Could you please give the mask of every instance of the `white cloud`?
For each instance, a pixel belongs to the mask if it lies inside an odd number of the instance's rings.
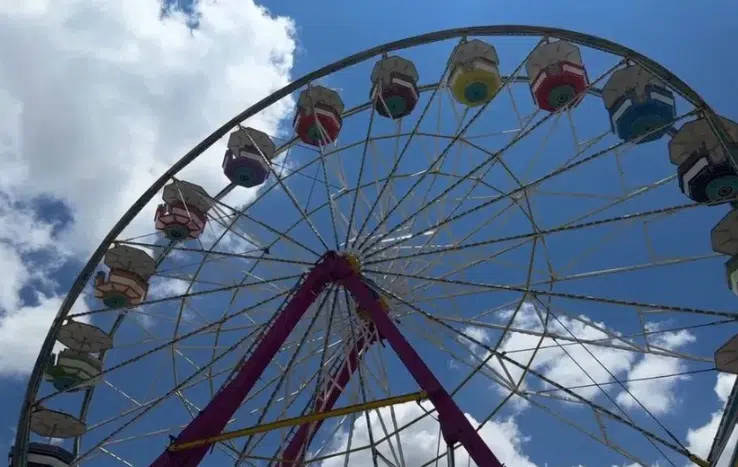
[[[53,233],[55,225],[39,218],[27,204],[21,203],[0,192],[0,268],[3,272],[3,279],[0,283],[0,313],[14,310],[21,305],[20,293],[23,287],[31,282],[37,287],[44,289],[51,285],[48,276],[49,272],[60,265],[66,257],[66,253],[62,246],[54,242]]]
[[[243,253],[256,254],[259,247],[257,243],[248,234],[241,224],[237,222],[233,223],[232,213],[228,213],[228,217],[224,218],[218,222],[213,221],[209,222],[199,239],[204,248],[229,253]]]
[[[22,306],[0,316],[0,342],[2,346],[0,353],[0,375],[9,376],[22,376],[29,372],[36,360],[40,348],[50,325],[57,313],[63,299],[61,296],[50,296],[40,295],[37,299],[37,303],[33,305]],[[84,305],[84,299],[82,296],[72,309],[72,313],[78,313],[88,311]],[[54,349],[58,351],[62,348],[60,344]],[[81,318],[80,321],[87,321]]]
[[[62,446],[64,442],[64,439],[60,438],[51,438],[49,443],[55,446]]]
[[[157,299],[182,295],[186,293],[189,287],[190,282],[183,280],[172,278],[153,277],[151,281],[147,296],[150,299]]]
[[[552,338],[544,338],[531,366],[548,378],[566,387],[587,386],[573,390],[584,398],[592,399],[601,391],[592,382],[590,378],[599,383],[612,381],[610,374],[621,377],[630,369],[636,357],[634,353],[601,346],[587,345],[569,345],[569,341],[560,340],[561,348]],[[549,319],[547,332],[562,336],[572,336],[584,340],[596,340],[609,338],[606,334],[592,325],[586,324],[586,317],[581,321],[559,315],[559,321]],[[535,335],[511,332],[507,334],[500,348],[511,359],[523,365],[527,365],[539,343],[540,337]],[[533,305],[526,302],[515,317],[513,326],[525,330],[543,332],[543,327]],[[508,363],[504,369],[497,360],[493,358],[490,362],[493,369],[504,375],[506,369],[516,381],[521,377],[522,370]],[[604,323],[592,323],[603,328]],[[531,381],[538,378],[532,377]]]
[[[599,341],[604,345],[574,344],[570,340],[544,338],[531,366],[547,378],[565,387],[573,388],[574,392],[586,399],[593,400],[603,394],[593,381],[599,384],[613,383],[615,377],[628,380],[672,375],[687,370],[682,360],[651,354],[643,354],[605,346],[610,337],[603,329],[614,335],[618,333],[607,328],[604,323],[594,322],[583,316],[576,318],[558,314],[556,319],[549,317],[546,331],[550,335],[573,337],[583,341]],[[675,392],[678,382],[688,377],[682,376],[628,382],[625,387],[647,408],[655,414],[667,413],[676,403]],[[511,331],[506,336],[500,348],[511,359],[523,365],[527,365],[540,341],[540,336]],[[677,350],[695,341],[694,335],[685,330],[677,332],[663,332],[655,335],[651,340],[651,345],[670,350]],[[525,302],[515,317],[512,327],[524,331],[543,332],[543,326],[535,307]],[[510,374],[516,383],[522,374],[521,369],[509,363],[501,364],[496,358],[489,361],[490,367],[500,375]],[[609,384],[602,389],[611,388],[618,392],[616,400],[623,408],[641,408],[636,401],[616,384]],[[464,333],[482,343],[489,343],[489,335],[481,328],[467,328]],[[526,390],[534,386],[551,387],[530,375],[520,386]],[[463,340],[473,352],[481,353],[482,349],[470,341]],[[502,319],[506,322],[512,317],[512,310],[501,312]],[[521,409],[528,406],[518,400],[512,408]],[[508,389],[500,387],[501,393],[506,394]],[[648,329],[655,330],[655,325],[647,325]],[[487,358],[489,354],[485,351],[481,358]],[[558,395],[566,397],[564,393]]]
[[[234,0],[197,3],[201,14],[198,31],[192,33],[181,15],[159,20],[159,3],[146,0],[106,1],[63,0],[43,3],[40,9],[27,2],[0,5],[0,41],[15,45],[0,52],[0,86],[15,103],[13,114],[2,119],[16,135],[23,158],[12,154],[0,161],[24,176],[9,180],[5,188],[30,196],[46,194],[65,201],[73,211],[76,220],[65,239],[84,251],[94,245],[149,184],[196,143],[235,114],[288,82],[295,44],[292,36],[294,27],[289,19],[270,17],[265,10],[249,2]],[[222,145],[196,162],[186,177],[214,193],[225,182],[220,167]],[[279,120],[291,110],[291,101],[284,101],[248,123],[275,134]],[[132,235],[153,231],[149,214],[132,230]],[[234,190],[234,196],[247,199],[246,190]],[[21,122],[11,122],[14,114]]]
[[[463,330],[464,334],[474,340],[473,341],[460,336],[461,342],[468,347],[470,351],[476,354],[483,353],[484,349],[474,342],[474,341],[484,344],[489,344],[489,334],[483,328],[469,326]]]
[[[528,441],[520,431],[514,418],[509,418],[504,420],[489,422],[479,431],[482,438],[489,446],[494,446],[494,453],[502,463],[509,466],[524,467],[535,467],[534,463],[522,452],[523,445]],[[439,425],[432,417],[426,417],[401,432],[400,436],[406,465],[421,465],[435,457],[439,435]],[[394,406],[398,427],[408,423],[425,413],[415,402]],[[354,424],[352,443],[352,448],[369,444],[368,430],[365,417],[358,417]],[[350,456],[350,466],[355,467],[370,467],[374,465],[369,451],[365,450]],[[376,412],[372,412],[370,421],[375,439],[382,438],[384,434]],[[348,431],[338,434],[332,453],[336,453],[346,449],[348,441]],[[322,462],[321,467],[338,467],[344,465],[345,457],[338,456]],[[473,463],[467,464],[469,458],[465,450],[456,449],[456,465],[477,465]],[[395,461],[388,443],[382,443],[377,448],[386,458]],[[386,407],[379,410],[388,429],[392,426],[390,408]],[[475,428],[479,423],[467,413],[467,418]],[[446,458],[438,461],[438,467],[447,467]],[[425,401],[422,405],[428,410],[433,406]],[[393,443],[396,452],[398,447],[395,437]]]
[[[160,2],[148,0],[35,0],[27,1],[0,1],[0,43],[14,45],[0,48],[0,260],[4,276],[0,289],[0,374],[27,373],[61,299],[54,285],[53,273],[73,251],[76,258],[84,258],[139,195],[192,146],[238,112],[289,82],[295,48],[294,25],[289,18],[275,17],[249,0],[223,0],[216,2],[198,2],[199,30],[192,32],[181,13],[160,20]],[[202,185],[212,194],[226,182],[220,168],[222,144],[199,159],[180,177]],[[43,220],[29,205],[41,197],[62,201],[74,219],[62,229]],[[292,110],[292,100],[286,99],[247,123],[275,135],[280,121]],[[151,233],[154,201],[126,233],[133,235]],[[23,304],[18,293],[28,287],[39,289],[38,304]],[[240,204],[254,196],[251,190],[234,190],[230,204]],[[43,254],[43,268],[31,262],[31,256]]]
[[[626,387],[630,393],[624,391],[619,393],[616,400],[624,408],[639,408],[638,401],[655,415],[667,413],[676,405],[675,391],[676,386],[680,381],[688,379],[687,375],[667,378],[650,379],[642,381],[634,381],[627,383]],[[628,379],[633,380],[676,374],[686,371],[687,367],[683,360],[651,354],[646,354],[633,366],[628,374]],[[694,336],[684,329],[678,332],[669,332],[657,334],[650,344],[670,350],[676,350],[696,340]]]
[[[709,421],[704,425],[693,429],[689,429],[687,433],[687,449],[694,454],[703,458],[707,457],[718,429],[724,409],[731,391],[736,379],[735,375],[720,373],[717,377],[716,383],[714,389],[717,396],[721,403],[720,409],[712,414]],[[730,455],[735,450],[738,439],[738,430],[734,430],[730,437],[722,457],[720,458],[715,467],[728,467]]]
[[[51,276],[67,257],[67,252],[54,239],[55,224],[41,219],[28,205],[13,199],[9,195],[0,193],[0,269],[4,277],[0,284],[0,345],[0,375],[19,376],[29,371],[36,359],[37,353],[62,300],[55,289],[55,284]],[[84,308],[84,302],[79,303],[77,312]]]
[[[3,281],[0,281],[0,309],[7,310],[14,310],[20,301],[19,293],[24,284],[29,278],[30,273],[25,267],[19,253],[10,245],[4,244],[0,244],[0,263],[5,277]]]

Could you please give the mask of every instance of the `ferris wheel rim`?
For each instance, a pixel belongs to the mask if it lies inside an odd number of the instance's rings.
[[[53,348],[55,340],[61,326],[107,250],[153,197],[181,171],[240,124],[284,98],[317,80],[377,56],[390,52],[467,36],[484,37],[549,37],[567,41],[627,59],[639,65],[670,86],[702,113],[716,132],[721,144],[727,147],[727,140],[723,137],[722,124],[712,109],[695,90],[662,65],[646,56],[616,42],[593,35],[560,28],[526,25],[489,25],[447,29],[408,37],[369,48],[343,58],[304,75],[262,99],[229,120],[195,146],[152,183],[120,218],[98,245],[70,287],[44,340],[29,378],[19,416],[14,449],[14,463],[25,461],[30,437],[30,419],[43,376],[45,364]]]

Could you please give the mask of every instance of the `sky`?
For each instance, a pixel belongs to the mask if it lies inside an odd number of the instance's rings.
[[[10,448],[27,377],[47,328],[75,274],[114,222],[152,181],[197,142],[235,114],[301,75],[355,52],[388,41],[439,29],[485,24],[530,24],[566,28],[614,40],[657,60],[692,86],[719,113],[737,120],[738,97],[731,93],[735,69],[723,45],[738,41],[733,19],[738,17],[738,5],[722,0],[673,7],[674,1],[623,1],[614,7],[602,2],[533,2],[469,1],[461,8],[437,0],[420,3],[278,2],[222,1],[162,5],[152,0],[84,2],[80,0],[18,2],[0,0],[0,43],[14,45],[0,50],[0,260],[5,276],[0,293],[0,452]],[[732,380],[712,373],[659,386],[634,386],[631,392],[679,431],[677,435],[694,451],[706,455]],[[486,425],[483,435],[511,465],[598,466],[603,458],[611,465],[627,465],[629,461],[598,448],[575,453],[551,449],[568,438],[533,416],[522,402],[497,423]],[[673,359],[647,360],[604,351],[596,356],[618,375],[649,376],[655,371],[678,372]],[[662,334],[658,346],[707,355],[715,348],[712,339],[723,341],[736,331],[727,327],[716,334],[680,332]],[[288,132],[295,101],[286,98],[248,123],[283,138]],[[363,68],[325,79],[325,85],[344,91],[346,102],[365,102]],[[223,186],[217,150],[188,169],[198,182],[207,187]],[[541,372],[573,385],[586,382],[558,363],[564,354],[551,352],[536,366]],[[448,48],[432,46],[413,55],[423,71],[445,62]],[[594,329],[565,316],[559,326],[593,339],[599,336]],[[181,292],[181,284],[161,281],[150,296],[167,296]],[[686,288],[675,287],[670,302],[700,304]],[[407,436],[421,441],[437,428],[427,419]],[[537,329],[530,305],[514,321],[520,328]],[[241,190],[228,199],[232,207],[254,199],[254,192]],[[420,414],[419,406],[399,407],[397,417],[407,421]],[[529,346],[521,334],[504,343],[508,351]],[[255,215],[289,207],[283,196],[281,205],[255,206]],[[136,231],[151,231],[149,210],[137,220]],[[720,281],[719,261],[698,273]],[[723,294],[711,297],[709,307],[731,309]],[[613,397],[633,411],[633,399],[621,392]],[[484,387],[470,389],[471,396],[493,398]],[[491,341],[495,335],[471,329],[480,342]],[[615,329],[625,329],[597,314],[593,319]],[[644,459],[654,465],[668,465],[652,452]],[[446,367],[438,369],[449,382],[458,377]],[[357,420],[354,430],[367,435],[367,423]],[[157,366],[141,366],[137,371],[156,375]],[[628,292],[626,285],[613,284],[613,293]],[[203,274],[213,278],[225,273],[216,268]],[[676,238],[665,249],[679,246],[687,240]],[[709,229],[720,216],[712,215],[705,222]],[[215,299],[200,306],[226,306]],[[407,380],[396,361],[398,380]],[[339,465],[335,459],[323,462],[325,466]],[[230,249],[243,247],[236,238]],[[637,442],[623,433],[624,442]],[[307,182],[292,187],[309,189]],[[483,348],[471,349],[484,357]]]

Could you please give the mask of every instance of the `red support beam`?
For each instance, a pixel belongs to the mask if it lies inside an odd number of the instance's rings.
[[[324,290],[328,283],[338,283],[349,291],[361,309],[367,312],[382,339],[386,339],[418,384],[427,394],[437,411],[441,430],[446,441],[450,446],[458,442],[463,445],[477,465],[487,467],[503,467],[431,371],[396,327],[374,290],[369,287],[347,259],[331,251],[324,255],[299,286],[294,296],[268,329],[252,355],[230,382],[226,383],[202,411],[180,434],[173,442],[182,443],[220,434],[308,308]],[[361,337],[366,341],[361,346],[359,341],[343,366],[338,371],[334,380],[339,384],[317,400],[321,411],[330,410],[337,400],[359,364],[360,350],[364,345],[368,347],[377,337],[373,333],[371,338]],[[209,445],[196,448],[171,452],[167,450],[154,461],[151,467],[196,467],[207,453]],[[300,456],[312,438],[308,425],[302,425],[285,452],[286,466],[301,462]]]
[[[358,367],[362,355],[362,351],[366,351],[372,344],[378,340],[378,334],[372,325],[370,329],[370,337],[362,336],[355,344],[343,362],[324,384],[329,386],[316,397],[316,414],[332,410],[335,404]],[[301,425],[282,454],[280,467],[291,467],[302,465],[305,449],[311,442],[324,420],[314,422]]]
[[[236,376],[221,389],[208,404],[180,434],[173,442],[180,443],[215,436],[220,434],[271,361],[308,308],[331,281],[332,266],[338,257],[335,253],[329,252],[321,259],[305,278],[289,303],[274,321],[256,348],[252,355],[239,371]],[[174,452],[165,451],[152,463],[150,467],[196,467],[206,454],[210,446],[206,446]]]
[[[440,427],[446,442],[450,445],[460,442],[478,466],[491,467],[503,467],[502,463],[495,456],[450,396],[383,309],[376,295],[358,274],[345,273],[338,276],[338,283],[347,288],[361,308],[367,311],[382,336],[391,346],[418,384],[427,394],[438,413]],[[350,268],[346,265],[338,268]]]

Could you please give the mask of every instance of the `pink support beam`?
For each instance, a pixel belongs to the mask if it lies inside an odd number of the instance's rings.
[[[464,446],[471,458],[478,466],[491,467],[503,467],[501,463],[487,446],[444,388],[383,310],[375,295],[358,274],[354,273],[337,274],[338,270],[333,272],[336,276],[343,277],[337,281],[350,292],[361,308],[367,311],[382,336],[388,342],[419,385],[427,394],[438,413],[439,423],[446,442],[450,445],[459,442]],[[348,265],[337,265],[341,269],[350,269]]]
[[[324,384],[328,387],[320,393],[316,399],[316,414],[332,410],[335,404],[358,367],[362,353],[378,340],[378,334],[375,330],[371,330],[370,338],[363,336],[356,341],[351,351],[343,362]],[[302,465],[304,453],[304,447],[308,447],[324,420],[320,420],[315,422],[301,425],[283,452],[280,467],[286,467]]]
[[[253,353],[234,378],[224,386],[190,424],[176,437],[175,444],[215,436],[221,433],[227,423],[232,417],[305,312],[332,279],[333,264],[338,257],[334,252],[328,252],[315,266],[306,277],[289,303],[274,321]],[[206,445],[201,447],[174,452],[166,451],[154,461],[151,467],[194,467],[198,465],[211,447]]]

